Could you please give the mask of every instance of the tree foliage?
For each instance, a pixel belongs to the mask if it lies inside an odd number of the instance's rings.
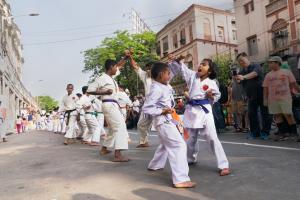
[[[46,110],[46,112],[52,111],[53,110],[58,107],[58,102],[56,100],[49,96],[39,96],[37,97],[39,105],[42,110]]]
[[[218,55],[213,58],[213,61],[217,64],[218,68],[218,73],[217,71],[218,77],[218,82],[219,80],[220,84],[227,85],[230,79],[230,67],[232,63],[231,58],[229,54],[220,54],[222,55]]]
[[[97,76],[104,72],[104,64],[106,59],[111,59],[120,60],[124,54],[124,50],[134,48],[134,53],[133,57],[142,68],[148,63],[159,59],[155,51],[156,45],[156,35],[152,32],[145,32],[141,34],[130,34],[126,31],[117,31],[114,37],[105,38],[98,47],[90,49],[84,51],[84,61],[85,65],[83,71],[84,72],[93,72],[91,80]],[[140,90],[142,85],[135,72],[134,73],[130,67],[128,62],[125,67],[117,78],[118,83],[126,88],[130,89],[131,94],[135,95],[138,94],[137,85],[139,85]]]

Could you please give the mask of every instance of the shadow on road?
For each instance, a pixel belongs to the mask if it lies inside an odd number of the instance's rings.
[[[77,194],[76,194],[72,196],[72,200],[112,200],[114,199],[109,199],[95,194],[83,193],[79,193]]]
[[[160,199],[158,200],[175,200],[173,199],[180,200],[196,200],[198,199],[187,197],[188,196],[183,196],[176,194],[164,191],[152,189],[146,188],[143,188],[135,190],[132,192],[136,195],[146,199],[147,200]],[[159,195],[159,198],[158,197]]]

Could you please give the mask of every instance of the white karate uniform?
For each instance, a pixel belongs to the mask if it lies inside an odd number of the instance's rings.
[[[100,130],[100,136],[106,134],[104,127],[104,115],[102,109],[102,101],[97,98],[96,98],[91,102],[93,103],[93,107],[95,110],[96,114],[96,118],[98,122]]]
[[[187,141],[187,146],[188,162],[192,163],[197,161],[198,149],[198,134],[204,137],[209,144],[213,153],[215,154],[217,160],[217,164],[219,169],[228,168],[229,164],[226,156],[222,146],[217,136],[212,110],[211,104],[218,101],[221,95],[218,87],[215,81],[208,78],[202,81],[197,77],[197,73],[195,71],[191,70],[184,64],[179,65],[178,63],[174,62],[171,65],[172,68],[179,68],[181,73],[183,77],[186,82],[189,89],[189,96],[190,100],[202,100],[207,99],[206,95],[206,91],[204,91],[203,86],[206,85],[208,86],[208,90],[211,90],[214,95],[214,101],[210,104],[202,105],[210,112],[205,113],[201,106],[186,105],[186,107],[183,120],[185,129],[186,127],[189,134],[189,138]]]
[[[133,105],[133,104],[128,95],[123,91],[119,91],[118,94],[118,102],[120,106],[122,114],[123,114],[123,115],[126,122],[127,114],[127,106],[130,107],[134,106]]]
[[[150,129],[152,125],[152,118],[150,117],[145,117],[143,110],[140,114],[139,120],[137,126],[138,132],[140,136],[140,144],[143,144],[148,143],[148,136]],[[136,73],[143,83],[145,92],[145,96],[147,96],[149,94],[152,82],[152,81],[151,77],[148,76],[146,71],[142,70],[139,66],[139,68],[135,70]]]
[[[173,184],[176,184],[187,181],[191,181],[188,175],[189,171],[187,160],[187,151],[186,144],[178,130],[175,125],[172,121],[172,117],[170,114],[166,115],[161,115],[163,108],[172,108],[174,105],[173,91],[170,85],[165,85],[155,81],[154,80],[151,86],[150,92],[146,98],[143,108],[143,112],[147,115],[152,116],[155,128],[158,130],[158,135],[161,143],[157,149],[153,158],[150,162],[148,166],[149,169],[158,170],[156,169],[164,168],[168,157],[172,172]]]
[[[82,109],[80,109],[76,111],[78,112],[80,116],[78,117],[80,117],[79,121],[77,121],[78,132],[77,137],[82,137],[84,141],[85,138],[87,138],[88,130],[85,118],[85,111]],[[77,106],[79,101],[77,101],[76,106]]]
[[[55,133],[59,132],[59,126],[60,122],[59,120],[59,116],[57,112],[53,111],[51,115],[52,117],[51,116],[53,125],[52,131]]]
[[[59,132],[64,133],[66,129],[66,126],[64,118],[64,114],[62,113],[60,113],[59,120],[60,122],[59,127],[58,131],[59,129]]]
[[[59,110],[59,112],[65,112],[69,110],[75,110],[70,113],[69,123],[70,124],[66,125],[66,131],[65,138],[75,138],[76,136],[75,129],[77,112],[76,109],[76,102],[78,99],[78,98],[75,94],[72,94],[64,96],[60,107]],[[65,124],[67,121],[67,114],[65,114],[65,120],[64,118]]]
[[[76,108],[79,110],[84,110],[84,117],[88,131],[88,133],[84,135],[83,141],[93,142],[100,142],[100,132],[98,123],[95,115],[95,111],[92,105],[92,101],[90,97],[84,94],[81,97],[77,102],[76,104]],[[83,108],[85,107],[90,107],[88,108]],[[99,136],[99,138],[96,137]]]
[[[98,89],[102,90],[106,90],[110,89],[114,92],[110,95],[103,95],[102,100],[103,104],[102,105],[103,113],[108,124],[109,129],[105,141],[103,142],[103,146],[108,148],[113,147],[117,150],[128,149],[128,143],[127,136],[128,134],[124,118],[120,110],[118,103],[112,102],[105,102],[105,100],[111,100],[118,101],[118,97],[117,95],[119,90],[116,82],[113,78],[106,74],[102,74],[101,76],[96,78],[94,82],[90,84],[88,88],[88,92],[94,92],[98,90]]]

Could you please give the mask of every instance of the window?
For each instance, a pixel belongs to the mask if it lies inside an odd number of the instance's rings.
[[[288,24],[286,20],[282,19],[277,19],[272,25],[272,37],[273,47],[275,50],[278,49],[282,48],[287,47],[289,42],[288,39],[289,34],[288,29]]]
[[[159,56],[161,54],[161,50],[160,41],[158,41],[156,45],[156,52]]]
[[[211,40],[211,30],[210,21],[207,19],[205,19],[203,25],[204,35],[204,39],[207,40]]]
[[[237,40],[237,31],[236,30],[232,30],[232,36],[233,40]]]
[[[278,49],[280,48],[287,47],[288,45],[288,36],[289,34],[287,29],[281,29],[283,30],[278,30],[280,31],[273,32],[273,45],[274,49]]]
[[[247,40],[248,50],[248,52],[250,56],[257,55],[258,53],[258,46],[257,41],[257,37],[256,35],[251,37],[250,36]]]
[[[254,1],[252,0],[251,1],[244,5],[244,8],[245,14],[249,14],[251,12],[249,11],[254,11]]]
[[[177,33],[174,33],[173,36],[173,46],[175,49],[178,48],[178,44]]]
[[[224,31],[224,27],[220,26],[219,27],[218,25],[217,30],[218,41],[222,41],[223,43],[225,40]]]
[[[169,49],[168,40],[168,36],[167,36],[162,39],[163,47],[163,53],[167,52]]]
[[[189,32],[190,42],[193,41],[193,27],[191,23],[189,26]]]
[[[180,43],[181,45],[185,45],[186,43],[186,39],[185,28],[183,27],[180,32]]]
[[[254,1],[252,0],[249,4],[251,11],[254,11]]]
[[[249,14],[249,7],[247,3],[246,5],[244,5],[245,14]]]

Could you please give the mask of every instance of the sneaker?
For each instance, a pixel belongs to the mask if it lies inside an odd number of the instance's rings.
[[[261,132],[260,134],[260,138],[263,140],[268,140],[269,138],[268,134],[264,132]]]
[[[247,139],[251,140],[256,139],[256,135],[255,137],[254,134],[250,132],[248,136],[247,135]]]
[[[295,142],[300,142],[300,136],[298,134],[295,138]]]

